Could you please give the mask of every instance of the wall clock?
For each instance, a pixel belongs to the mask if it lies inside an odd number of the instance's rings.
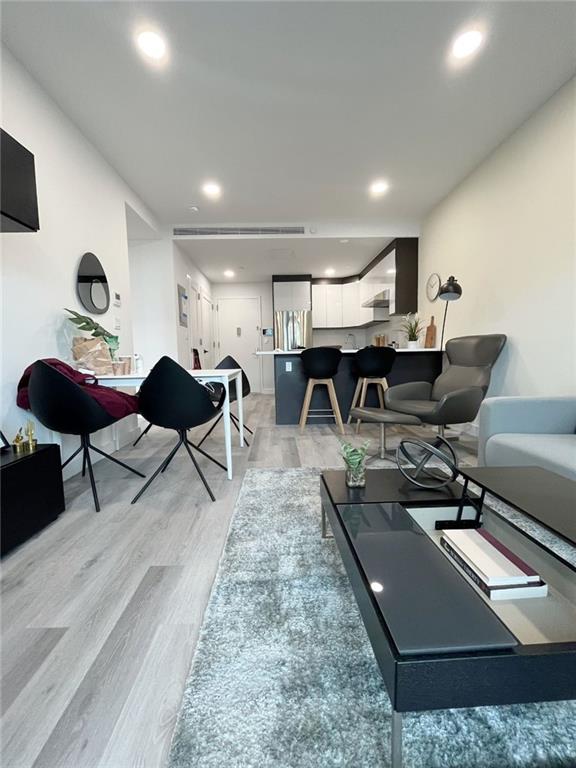
[[[436,300],[438,296],[441,285],[441,276],[437,273],[432,273],[429,277],[426,284],[426,293],[428,300],[432,302]]]

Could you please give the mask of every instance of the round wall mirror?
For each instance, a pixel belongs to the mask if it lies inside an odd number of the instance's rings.
[[[108,310],[110,303],[110,295],[107,278],[103,268],[98,258],[92,252],[87,252],[82,257],[78,268],[77,281],[77,288],[78,296],[82,305],[90,312],[96,314],[103,314]]]

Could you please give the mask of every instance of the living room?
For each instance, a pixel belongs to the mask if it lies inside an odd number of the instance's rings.
[[[247,766],[534,768],[576,765],[576,531],[576,45],[576,5],[563,2],[497,3],[232,2],[66,3],[2,2],[2,572],[2,761],[11,767]],[[480,579],[468,547],[478,536],[512,557],[506,584]]]

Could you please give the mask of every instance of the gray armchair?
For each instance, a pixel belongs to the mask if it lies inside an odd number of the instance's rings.
[[[475,419],[490,382],[491,371],[506,342],[506,336],[499,334],[479,336],[468,336],[451,339],[446,346],[446,354],[449,364],[433,384],[426,382],[413,382],[390,387],[385,394],[385,410],[416,417],[420,423],[441,426],[470,422]]]

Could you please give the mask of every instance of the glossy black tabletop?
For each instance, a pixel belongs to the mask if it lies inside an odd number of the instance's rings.
[[[367,586],[376,602],[396,647],[400,655],[416,655],[509,649],[516,645],[518,641],[399,503],[383,504],[354,504],[338,506],[337,513],[346,532]]]
[[[482,467],[472,468],[461,468],[462,475],[486,490],[498,498],[514,507],[571,543],[576,545],[576,482],[539,467]]]
[[[384,469],[367,469],[366,474],[366,486],[362,488],[348,488],[346,484],[346,473],[342,470],[324,470],[322,476],[326,487],[334,504],[398,502],[415,506],[441,506],[455,503],[462,497],[462,485],[456,482],[437,490],[419,488],[408,481],[398,469],[392,468]]]

